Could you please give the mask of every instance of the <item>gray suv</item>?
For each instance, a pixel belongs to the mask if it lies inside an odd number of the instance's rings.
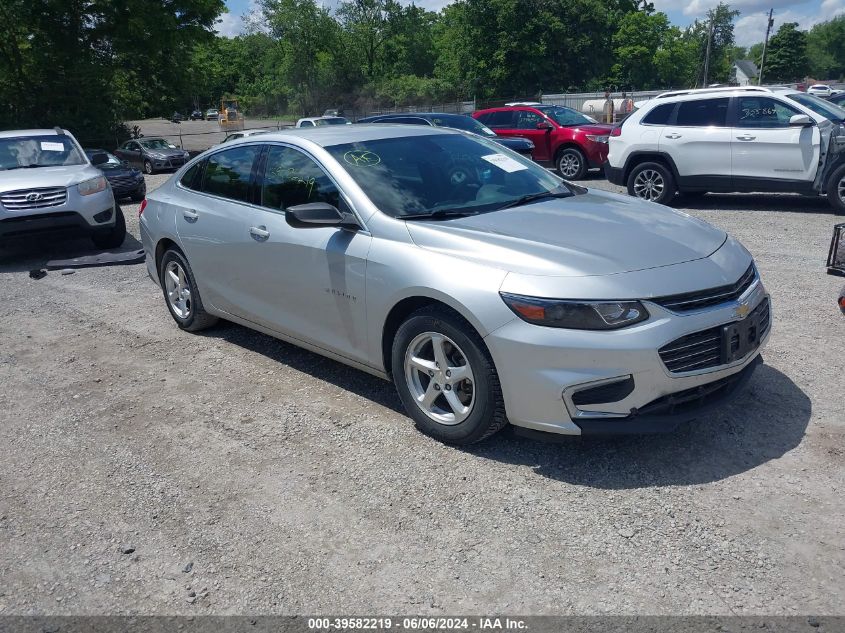
[[[0,240],[7,240],[26,235],[60,231],[73,231],[90,236],[96,246],[102,248],[116,248],[123,243],[126,231],[123,213],[116,203],[108,180],[95,165],[107,161],[109,157],[105,153],[93,155],[90,161],[74,137],[68,131],[58,128],[50,129],[14,130],[0,132]]]

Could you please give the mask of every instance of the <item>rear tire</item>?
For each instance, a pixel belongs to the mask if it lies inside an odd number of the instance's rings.
[[[833,208],[836,215],[845,215],[845,164],[841,164],[838,168],[834,170],[828,180],[826,192],[828,200]]]
[[[94,234],[91,238],[95,246],[102,249],[112,249],[119,248],[125,240],[126,232],[125,218],[120,207],[115,204],[115,224],[112,228],[104,232]]]
[[[655,162],[645,162],[634,167],[627,180],[627,190],[629,195],[645,200],[667,205],[671,202],[677,191],[672,173],[664,164]]]
[[[162,257],[159,269],[159,276],[164,297],[168,310],[180,329],[195,332],[209,327],[217,323],[218,318],[205,311],[202,302],[192,271],[185,256],[178,250],[171,248],[166,251]]]
[[[556,164],[556,168],[560,176],[568,180],[578,180],[583,179],[587,172],[588,167],[585,155],[577,148],[569,147],[560,151],[557,157]]]
[[[401,325],[394,338],[392,349],[392,372],[395,385],[406,410],[420,431],[445,443],[456,445],[467,445],[486,439],[508,425],[499,379],[493,362],[481,338],[472,326],[457,314],[444,307],[426,307],[415,312]]]

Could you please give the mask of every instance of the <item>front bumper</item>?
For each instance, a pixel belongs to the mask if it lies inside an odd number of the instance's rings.
[[[759,362],[759,356],[771,333],[770,325],[755,349],[736,361],[710,368],[672,373],[660,358],[659,349],[682,336],[739,321],[735,302],[684,314],[673,313],[652,302],[644,302],[651,315],[650,319],[633,327],[603,332],[566,330],[536,326],[516,319],[488,335],[485,340],[497,367],[509,420],[516,426],[543,432],[560,434],[631,433],[672,430],[682,422],[696,417],[704,406],[717,403],[741,386],[728,378],[738,375],[747,378]],[[621,385],[633,381],[633,388],[621,390],[609,401],[596,400],[587,404],[579,403],[574,394],[605,385]],[[758,279],[742,298],[742,302],[755,308],[769,297]]]
[[[69,233],[89,235],[107,231],[114,227],[116,215],[115,211],[116,207],[114,196],[110,187],[99,193],[83,196],[79,194],[76,186],[67,187],[67,194],[63,204],[41,208],[10,210],[0,204],[0,238],[7,239],[49,233]]]
[[[612,184],[619,186],[625,186],[624,177],[624,172],[623,168],[618,168],[610,166],[609,162],[604,162],[604,171],[606,179]]]

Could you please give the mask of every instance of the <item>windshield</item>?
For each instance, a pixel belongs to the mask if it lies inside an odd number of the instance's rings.
[[[174,149],[177,147],[163,139],[152,139],[139,142],[146,149],[156,150],[161,149]]]
[[[560,125],[565,127],[595,123],[595,119],[586,116],[572,109],[559,106],[537,106],[536,109],[542,112],[547,116],[551,118]]]
[[[383,139],[330,146],[325,148],[348,172],[377,207],[391,217],[424,216],[445,212],[472,214],[495,210],[527,195],[550,192],[570,193],[561,180],[533,162],[510,153],[504,154],[500,145],[482,138],[456,134],[441,134]]]
[[[101,169],[123,167],[122,161],[111,153],[100,150],[96,150],[94,151],[85,151],[90,161],[94,155],[99,154],[105,154],[108,158],[107,162],[95,166]]]
[[[457,129],[488,137],[496,137],[495,132],[481,123],[477,120],[468,116],[450,116],[448,117],[432,117],[431,120],[435,126]]]
[[[314,122],[315,125],[334,125],[345,124],[348,122],[346,118],[340,117],[333,117],[329,118],[325,118],[315,119]]]
[[[85,160],[73,141],[66,135],[52,135],[5,138],[0,139],[0,170],[9,170],[21,168],[33,168],[84,164]]]
[[[829,101],[826,101],[814,96],[803,93],[791,93],[786,96],[792,100],[810,109],[814,112],[834,122],[840,123],[845,121],[845,109]]]

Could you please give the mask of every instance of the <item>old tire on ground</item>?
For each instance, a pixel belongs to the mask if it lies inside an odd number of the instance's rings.
[[[169,311],[179,327],[184,330],[192,332],[198,331],[214,325],[218,321],[217,317],[209,314],[205,311],[202,302],[192,271],[184,255],[178,250],[171,248],[166,251],[162,257],[159,269],[159,274],[165,302]]]
[[[588,166],[585,155],[578,149],[571,146],[560,151],[557,157],[555,165],[560,176],[569,180],[578,180],[583,179],[587,172]]]
[[[91,236],[92,241],[96,247],[104,249],[112,249],[120,247],[125,240],[126,232],[125,218],[121,209],[118,205],[115,205],[115,223],[112,229],[102,232],[97,232]]]
[[[493,362],[481,338],[471,325],[456,313],[444,307],[425,307],[413,313],[398,329],[392,347],[392,374],[399,395],[408,413],[422,432],[446,443],[457,445],[471,444],[489,437],[507,425],[507,421],[499,379]]]
[[[629,195],[642,199],[666,205],[672,201],[677,191],[671,171],[664,164],[655,162],[644,162],[633,168],[627,180],[627,190]]]
[[[828,200],[837,215],[845,215],[845,163],[844,163],[834,170],[828,180],[826,191]]]

